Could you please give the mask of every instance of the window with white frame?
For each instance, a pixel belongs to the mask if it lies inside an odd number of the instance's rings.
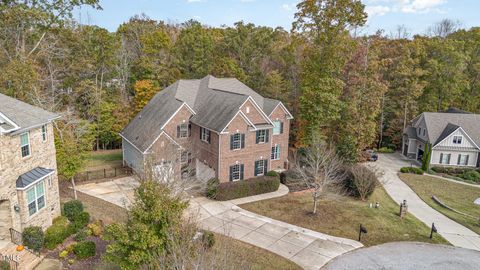
[[[268,142],[268,130],[257,130],[256,133],[256,142],[257,144],[261,143],[265,143]]]
[[[29,215],[31,216],[40,210],[45,207],[45,194],[44,181],[42,180],[29,189],[28,189],[26,193],[27,195],[27,200]]]
[[[234,150],[241,149],[242,147],[242,137],[240,133],[236,133],[232,135],[231,136],[231,149]]]
[[[273,121],[274,125],[273,131],[273,135],[278,135],[283,133],[283,123],[280,121]]]
[[[230,167],[230,181],[235,181],[242,180],[243,178],[243,172],[244,168],[243,164],[236,164],[231,166]]]
[[[456,144],[461,144],[462,142],[463,137],[461,136],[453,136],[453,143]]]
[[[254,165],[255,169],[254,170],[254,176],[260,176],[266,174],[267,170],[267,160],[257,160]]]
[[[280,158],[280,145],[276,145],[272,147],[271,158],[273,160],[279,160]]]
[[[47,141],[47,125],[42,125],[42,140],[43,142]]]
[[[210,134],[211,136],[210,130],[206,129],[201,127],[200,130],[201,128],[200,137],[201,135],[201,140],[205,142],[210,143]]]
[[[464,165],[462,166],[468,165],[469,156],[468,154],[464,155],[460,154],[458,156],[458,160],[457,164],[460,165]]]
[[[450,160],[451,154],[449,154],[441,153],[440,156],[440,164],[450,164]]]
[[[188,162],[189,153],[187,151],[183,151],[181,152],[181,156],[180,160],[181,164],[187,164]]]
[[[187,138],[188,136],[189,130],[188,125],[187,123],[183,123],[177,126],[177,138]]]
[[[426,129],[423,129],[423,136],[427,135],[426,134]]]
[[[29,135],[29,133],[27,132],[20,135],[20,139],[21,153],[22,157],[26,157],[30,155]]]

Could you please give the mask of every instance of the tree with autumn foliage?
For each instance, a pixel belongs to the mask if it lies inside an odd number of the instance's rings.
[[[135,103],[134,112],[135,114],[141,111],[146,104],[152,99],[154,95],[160,91],[160,88],[154,84],[155,83],[151,80],[140,80],[135,82],[134,86],[135,98]]]

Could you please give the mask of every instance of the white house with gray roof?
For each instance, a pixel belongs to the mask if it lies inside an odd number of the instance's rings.
[[[10,240],[10,228],[21,232],[27,226],[39,226],[45,229],[52,224],[52,220],[60,214],[60,208],[54,140],[54,136],[52,122],[57,119],[57,115],[7,96],[0,93],[0,242]]]
[[[120,133],[123,140],[124,163],[139,173],[143,172],[148,156],[152,162],[161,172],[166,165],[170,170],[182,171],[181,167],[194,167],[197,174],[203,171],[201,178],[216,177],[223,181],[235,181],[263,175],[269,170],[283,170],[288,164],[288,143],[290,122],[292,115],[280,101],[263,97],[235,78],[218,78],[209,75],[201,79],[189,80],[180,80],[157,93],[143,109]],[[177,156],[168,146],[177,147],[181,153]]]
[[[424,112],[412,120],[410,125],[405,129],[403,136],[402,153],[409,158],[414,159],[421,160],[424,154],[426,143],[431,144],[432,150],[430,164],[434,166],[479,167],[480,161],[479,155],[480,151],[480,115],[467,112],[455,109],[451,109],[444,112]]]

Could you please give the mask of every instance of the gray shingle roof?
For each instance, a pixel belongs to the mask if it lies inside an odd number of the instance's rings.
[[[261,107],[268,116],[279,102],[279,101],[264,98],[246,85],[234,78],[217,78],[209,75],[201,79],[191,80],[180,80],[165,89],[160,91],[145,107],[127,126],[120,134],[136,146],[140,151],[144,152],[158,136],[162,132],[161,128],[184,102],[190,106],[196,113],[191,119],[191,122],[217,132],[221,132],[238,111],[241,105],[247,100],[249,96]]]
[[[428,138],[430,142],[435,142],[435,144],[441,141],[439,138],[447,136],[453,132],[456,129],[455,126],[460,127],[468,134],[477,145],[480,145],[480,115],[476,114],[456,113],[428,112],[424,112],[423,114],[428,132]],[[414,124],[422,118],[420,117],[415,118]],[[446,135],[444,134],[449,133]]]
[[[42,167],[37,167],[19,176],[16,182],[16,187],[19,188],[25,188],[48,175],[54,171],[54,170],[50,169],[46,169]]]
[[[20,129],[14,132],[16,133],[27,130],[34,127],[47,123],[59,117],[58,115],[44,110],[40,108],[26,103],[2,94],[0,94],[0,112],[4,115],[10,120],[14,122]],[[13,127],[11,124],[4,124],[0,126],[5,129]],[[8,122],[5,118],[3,122]]]

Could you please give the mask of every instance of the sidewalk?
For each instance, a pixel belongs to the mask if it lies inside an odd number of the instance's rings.
[[[332,259],[347,252],[363,246],[362,244],[356,241],[339,237],[335,237],[262,216],[245,210],[236,205],[240,204],[273,198],[282,196],[288,193],[288,188],[282,184],[278,191],[229,201],[222,202],[210,200],[204,197],[191,198],[189,210],[193,215],[197,215],[201,227],[251,244],[265,249],[288,259],[296,263],[305,269],[319,269]]]
[[[480,236],[474,232],[450,219],[435,210],[429,206],[406,184],[398,177],[398,172],[401,167],[410,166],[409,162],[403,159],[399,153],[393,154],[381,154],[378,161],[374,165],[380,168],[385,173],[382,177],[385,182],[384,186],[388,194],[398,203],[407,200],[409,207],[409,212],[411,213],[429,227],[434,223],[440,235],[441,235],[454,246],[477,250],[480,250]]]

